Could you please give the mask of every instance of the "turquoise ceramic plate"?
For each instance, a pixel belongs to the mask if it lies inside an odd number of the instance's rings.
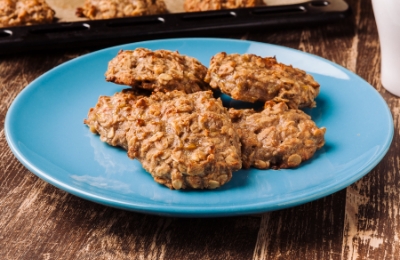
[[[141,42],[110,48],[86,55],[60,65],[37,79],[24,89],[13,102],[6,117],[5,128],[7,141],[15,156],[33,173],[55,186],[79,197],[109,206],[146,213],[174,216],[227,216],[265,212],[302,204],[328,195],[346,187],[359,179],[373,169],[386,153],[393,137],[393,123],[391,114],[384,100],[374,88],[355,74],[325,59],[296,50],[268,44],[247,41],[220,39],[193,38]],[[98,136],[92,134],[83,123],[89,108],[95,105],[100,95],[111,95],[124,87],[105,82],[104,75],[108,61],[112,59],[120,49],[133,49],[137,47],[145,47],[153,50],[160,49],[177,50],[181,53],[196,57],[204,64],[208,65],[210,57],[221,50],[230,53],[252,53],[264,56],[276,56],[279,61],[302,69],[313,75],[321,85],[321,92],[317,99],[317,108],[307,110],[318,125],[327,127],[326,144],[313,158],[296,169],[278,170],[260,170],[252,169],[235,172],[231,181],[220,189],[197,191],[173,191],[154,182],[149,174],[145,172],[137,161],[128,159],[124,150],[115,148],[101,142]]]

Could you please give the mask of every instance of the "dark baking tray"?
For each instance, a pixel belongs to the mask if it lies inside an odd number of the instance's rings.
[[[187,13],[181,13],[103,20],[85,21],[28,26],[0,28],[0,54],[9,54],[28,51],[61,49],[83,47],[102,47],[143,40],[162,38],[199,36],[211,36],[248,31],[289,26],[296,26],[308,24],[317,24],[323,22],[331,22],[340,20],[348,16],[351,12],[349,5],[344,0],[313,0],[299,4],[238,9]]]

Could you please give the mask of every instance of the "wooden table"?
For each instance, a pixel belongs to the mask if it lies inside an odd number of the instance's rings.
[[[3,124],[0,129],[0,259],[400,259],[400,217],[399,210],[400,194],[399,151],[400,141],[397,134],[399,130],[400,99],[383,90],[380,81],[380,47],[373,13],[370,0],[348,0],[354,14],[346,21],[332,24],[225,36],[227,37],[252,40],[282,45],[312,53],[333,61],[358,74],[378,90],[387,102],[394,116],[395,136],[389,151],[382,161],[365,177],[343,190],[319,200],[293,208],[257,215],[220,218],[172,218],[147,215],[110,208],[81,199],[56,188],[38,178],[25,168],[12,154],[5,140]],[[33,80],[55,66],[93,50],[89,49],[42,54],[20,54],[0,58],[0,118],[3,123],[8,107],[19,92]]]

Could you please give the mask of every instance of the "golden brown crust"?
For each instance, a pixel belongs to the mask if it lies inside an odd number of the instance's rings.
[[[42,24],[51,23],[54,19],[55,11],[43,0],[0,0],[0,27],[6,27],[28,25]]]
[[[213,10],[230,9],[250,7],[253,7],[264,4],[262,0],[185,0],[184,3],[184,8],[186,12],[208,11]]]
[[[174,90],[178,90],[187,93],[191,93],[211,89],[208,84],[204,82],[204,78],[207,72],[207,68],[194,58],[178,54],[180,53],[164,50],[157,50],[153,51],[143,48],[138,48],[132,51],[128,50],[119,52],[117,56],[109,62],[108,68],[105,74],[107,81],[129,86],[136,88],[140,88],[158,92],[159,91],[165,92]]]
[[[112,145],[118,145],[128,150],[128,156],[139,160],[142,164],[143,168],[151,174],[157,182],[167,186],[172,189],[184,189],[188,188],[203,189],[211,189],[219,187],[229,181],[232,176],[232,172],[241,168],[240,149],[239,137],[234,129],[226,109],[222,105],[220,100],[214,99],[211,91],[188,94],[178,91],[174,91],[166,93],[154,93],[150,96],[136,96],[128,91],[124,93],[117,93],[112,97],[101,97],[97,106],[89,111],[88,119],[84,121],[94,133],[99,133],[102,140]]]
[[[302,70],[285,65],[277,62],[275,58],[265,58],[252,54],[228,54],[221,52],[212,57],[205,81],[209,83],[212,88],[219,89],[224,93],[230,95],[233,99],[251,102],[261,101],[264,102],[275,99],[277,101],[287,101],[290,107],[315,107],[315,99],[319,92],[319,84],[315,81],[311,75],[307,74]]]
[[[102,141],[114,146],[118,146],[128,150],[128,142],[126,138],[126,134],[130,128],[130,107],[132,107],[136,104],[137,100],[148,95],[146,93],[129,89],[130,90],[125,90],[116,93],[112,96],[100,96],[95,107],[90,108],[87,119],[83,120],[90,128],[91,132],[99,134]]]
[[[93,20],[98,19],[107,19],[127,17],[149,15],[162,14],[167,12],[166,6],[164,0],[85,0],[84,6],[81,8],[77,8],[76,15],[80,17],[86,17]]]
[[[313,156],[315,152],[323,146],[325,142],[324,140],[325,128],[318,128],[309,115],[298,109],[289,109],[285,102],[276,103],[272,101],[267,102],[263,111],[257,112],[251,109],[238,110],[234,109],[229,110],[230,116],[237,131],[240,137],[242,148],[242,162],[244,168],[254,167],[262,169],[273,168],[290,168],[297,167],[300,163],[309,159]]]

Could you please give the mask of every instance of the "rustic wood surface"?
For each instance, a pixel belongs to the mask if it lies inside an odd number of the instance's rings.
[[[4,120],[8,107],[21,90],[34,79],[55,66],[93,50],[77,50],[62,52],[12,55],[0,58],[0,159],[0,259],[347,259],[400,259],[400,219],[399,215],[400,191],[399,155],[400,145],[399,132],[400,99],[386,92],[380,84],[380,46],[370,0],[347,0],[354,12],[351,17],[340,23],[254,32],[238,35],[227,35],[226,37],[252,40],[277,44],[313,53],[337,63],[360,75],[381,93],[392,111],[395,125],[395,137],[388,153],[378,165],[363,178],[346,189],[316,201],[293,208],[258,215],[223,218],[172,218],[147,215],[110,208],[81,199],[56,188],[35,176],[16,159],[9,149],[4,136]]]

